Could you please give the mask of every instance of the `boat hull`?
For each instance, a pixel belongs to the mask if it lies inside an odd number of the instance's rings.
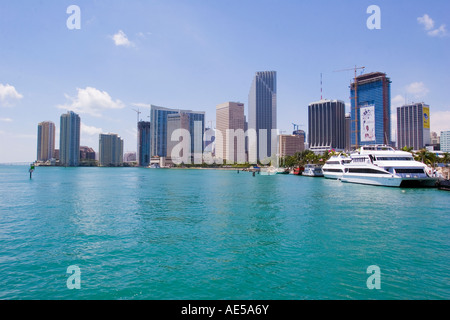
[[[360,184],[380,186],[413,188],[414,187],[437,187],[437,178],[410,178],[394,177],[390,176],[380,177],[360,176],[354,175],[344,174],[340,180],[343,182]]]

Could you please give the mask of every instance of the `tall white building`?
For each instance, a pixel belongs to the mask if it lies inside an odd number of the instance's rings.
[[[123,140],[116,134],[99,134],[99,162],[100,166],[121,166],[123,163]]]

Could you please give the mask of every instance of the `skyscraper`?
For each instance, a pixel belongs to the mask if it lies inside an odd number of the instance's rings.
[[[397,144],[399,148],[408,147],[412,147],[415,151],[423,148],[428,144],[430,144],[431,137],[430,132],[430,110],[429,106],[423,103],[414,103],[416,104],[407,105],[397,108]]]
[[[276,143],[277,139],[277,135],[272,136],[272,129],[277,129],[277,86],[276,71],[264,71],[262,72],[256,72],[249,94],[248,105],[249,114],[248,115],[248,129],[256,131],[256,147],[251,142],[249,145],[249,153],[252,157],[251,162],[254,163],[256,154],[259,160],[276,155],[277,149]]]
[[[175,131],[179,129],[183,129],[189,132],[190,124],[189,114],[182,112],[179,113],[167,114],[167,157],[172,157],[172,152],[174,147],[181,142],[177,141],[172,141],[172,136]],[[183,151],[187,152],[191,150],[191,145],[185,143],[188,142],[183,140],[182,143],[184,143],[183,147]],[[182,156],[178,154],[173,156],[177,157]],[[178,160],[173,159],[176,161]]]
[[[151,145],[150,147],[151,137],[150,133],[151,127],[151,123],[144,121],[138,121],[138,140],[137,157],[138,165],[141,166],[146,167],[150,164],[150,160],[151,156],[150,157]]]
[[[65,114],[61,115],[60,122],[60,149],[59,153],[60,161],[60,165],[65,166],[78,166],[80,157],[80,117],[75,113],[70,111]]]
[[[152,105],[151,108],[151,156],[167,157],[167,150],[168,132],[167,123],[168,115],[173,114],[184,113],[189,116],[189,129],[191,141],[191,153],[202,153],[204,148],[203,136],[205,125],[205,112],[200,112],[188,110],[172,109]]]
[[[38,128],[37,151],[37,161],[46,161],[54,158],[55,144],[55,124],[50,121],[46,121],[38,124]]]
[[[245,127],[244,104],[233,102],[228,102],[216,106],[216,157],[228,163],[243,163],[246,161],[245,152]]]
[[[99,162],[100,166],[121,166],[123,163],[123,140],[116,134],[99,134]]]
[[[343,150],[345,149],[345,102],[338,100],[323,100],[309,104],[308,109],[308,123],[309,149],[320,152],[332,149]]]
[[[390,107],[390,86],[391,82],[385,73],[375,72],[356,77],[356,81],[352,83],[350,88],[351,100],[351,111],[352,127],[351,140],[352,146],[357,147],[361,145],[376,144],[384,144],[389,145],[391,142]]]

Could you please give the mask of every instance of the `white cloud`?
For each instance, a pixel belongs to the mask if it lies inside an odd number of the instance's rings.
[[[427,14],[425,14],[421,17],[418,17],[417,20],[419,23],[420,24],[424,25],[425,29],[426,30],[430,30],[434,28],[434,22],[432,18]]]
[[[112,38],[116,46],[122,46],[129,47],[134,45],[128,38],[126,34],[121,30],[119,30],[116,34],[112,36]]]
[[[414,82],[410,84],[409,84],[406,88],[407,93],[411,94],[416,98],[422,98],[426,96],[429,92],[429,90],[425,85],[423,82]]]
[[[78,113],[82,114],[86,114],[97,117],[101,116],[103,111],[115,109],[121,109],[126,106],[119,100],[114,101],[108,93],[91,87],[86,87],[86,89],[81,89],[77,88],[77,97],[73,98],[67,95],[65,97],[72,101],[68,104],[56,106],[59,107],[57,108],[71,110]]]
[[[14,102],[23,98],[22,94],[18,93],[14,86],[7,84],[6,85],[0,84],[0,106],[12,106]]]
[[[91,136],[98,135],[104,131],[100,128],[94,127],[95,126],[90,126],[86,125],[82,122],[80,126],[80,128],[81,134]]]
[[[0,118],[0,122],[12,122],[14,121],[10,118]]]
[[[446,25],[442,24],[439,28],[434,29],[435,27],[435,23],[433,19],[427,14],[425,14],[421,17],[417,18],[418,23],[423,25],[425,30],[429,36],[436,37],[442,37],[447,35]]]
[[[430,123],[431,131],[437,132],[439,135],[441,131],[450,131],[450,111],[439,111],[433,112],[432,108],[430,111]],[[450,105],[449,108],[447,109],[450,109]]]
[[[433,37],[438,37],[436,36],[442,37],[446,35],[447,35],[446,25],[444,24],[439,27],[439,28],[428,32],[428,36],[429,35]]]
[[[405,103],[405,98],[401,95],[396,95],[391,101],[391,107],[395,109],[404,105]]]

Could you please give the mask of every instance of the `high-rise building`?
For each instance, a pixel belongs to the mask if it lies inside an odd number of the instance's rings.
[[[61,115],[60,122],[60,152],[59,150],[60,164],[62,166],[78,166],[80,158],[80,117],[75,112],[70,111],[65,114]]]
[[[311,103],[308,108],[308,123],[309,149],[314,151],[321,152],[332,149],[341,150],[345,150],[345,102],[338,100],[321,100],[317,102]]]
[[[224,103],[216,106],[216,157],[228,163],[242,163],[246,162],[245,147],[245,128],[244,103],[229,102]]]
[[[345,116],[345,151],[350,151],[352,150],[351,137],[351,123],[352,123],[351,119],[351,115],[350,113],[346,113]]]
[[[117,134],[108,134],[99,134],[99,162],[100,166],[121,166],[123,163],[123,140]]]
[[[444,152],[450,152],[450,131],[441,131],[440,138],[440,150]]]
[[[383,144],[390,145],[391,141],[390,106],[390,86],[391,82],[385,73],[375,72],[356,77],[356,81],[352,83],[350,87],[351,101],[351,110],[352,128],[351,139],[352,147],[358,147],[362,145],[375,144]]]
[[[168,132],[167,123],[168,115],[172,114],[185,113],[189,116],[189,129],[191,144],[191,154],[202,154],[204,147],[203,136],[205,125],[205,112],[200,112],[188,110],[172,109],[152,105],[151,108],[151,156],[167,157],[167,150]]]
[[[265,71],[261,72],[257,72],[253,80],[249,94],[248,105],[248,129],[256,131],[256,146],[249,142],[249,162],[255,163],[255,156],[260,160],[269,157],[275,156],[277,151],[277,135],[272,133],[272,129],[277,129],[277,82],[276,71]]]
[[[149,166],[151,157],[150,153],[151,149],[151,123],[144,121],[138,121],[138,137],[137,156],[138,166],[142,166],[145,167]]]
[[[176,130],[181,129],[186,130],[188,133],[190,128],[190,123],[189,114],[182,112],[177,113],[169,114],[167,116],[167,157],[173,157],[172,152],[174,147],[180,143],[180,141],[172,141],[172,136]],[[182,152],[187,152],[191,150],[190,144],[185,144],[188,142],[183,140],[181,143],[184,143]],[[178,157],[184,156],[179,154],[178,154],[173,156]]]
[[[304,136],[302,135],[298,135],[292,134],[294,135],[279,135],[279,152],[278,152],[280,157],[291,156],[295,155],[295,153],[304,151],[305,149],[305,145]]]
[[[430,133],[430,110],[429,106],[423,103],[414,103],[416,104],[405,105],[401,107],[397,108],[397,144],[399,148],[408,147],[412,147],[415,151],[423,148],[430,143],[431,138]]]
[[[38,124],[37,152],[37,161],[46,161],[50,160],[54,158],[55,144],[55,124],[50,121],[46,121]]]

